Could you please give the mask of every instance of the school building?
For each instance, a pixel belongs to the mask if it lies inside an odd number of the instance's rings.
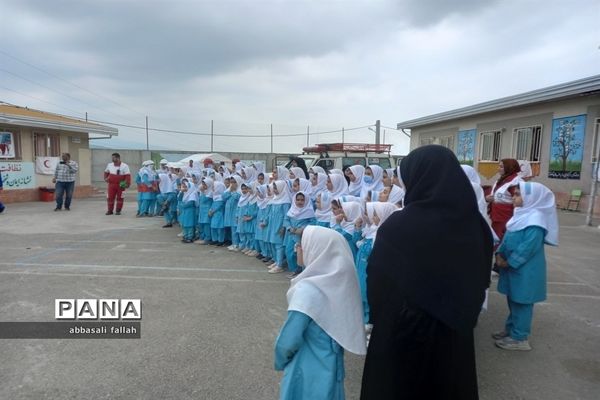
[[[544,184],[554,192],[559,206],[565,206],[574,190],[581,190],[583,195],[578,209],[585,212],[589,201],[592,178],[600,149],[600,74],[591,77],[445,112],[398,123],[398,129],[411,129],[411,149],[428,144],[439,144],[454,151],[461,163],[472,165],[481,175],[483,185],[491,185],[498,179],[497,168],[499,160],[506,158],[529,161],[532,167],[533,180]],[[600,201],[596,200],[594,211],[596,215],[600,214]]]
[[[45,188],[55,188],[52,182],[54,172],[62,153],[70,153],[71,159],[79,163],[74,197],[89,197],[93,192],[91,172],[91,152],[89,146],[90,134],[100,134],[106,137],[119,134],[117,129],[72,118],[0,102],[0,172],[3,182],[3,190],[0,194],[0,199],[4,202],[36,201],[40,199]]]

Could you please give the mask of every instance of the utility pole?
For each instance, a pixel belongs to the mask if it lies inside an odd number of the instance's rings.
[[[309,144],[309,138],[310,132],[309,134],[310,128],[311,127],[307,126],[307,147],[311,146]]]
[[[344,144],[345,136],[345,129],[346,128],[342,127],[342,144]]]
[[[376,136],[375,138],[376,144],[380,144],[380,126],[381,128],[380,120],[377,120],[375,124],[375,130]]]
[[[214,122],[215,121],[211,120],[211,144],[210,149],[211,153],[213,152],[214,142]]]
[[[149,140],[148,123],[148,117],[147,115],[145,119],[146,125],[146,150],[149,151]]]

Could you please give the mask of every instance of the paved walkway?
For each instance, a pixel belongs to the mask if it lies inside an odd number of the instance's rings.
[[[0,340],[0,399],[62,399],[66,398],[113,399],[273,399],[277,397],[280,374],[272,370],[272,346],[286,313],[285,295],[289,282],[283,275],[268,275],[263,264],[254,259],[222,249],[179,243],[175,230],[161,229],[162,220],[158,218],[134,218],[135,205],[128,197],[123,216],[104,216],[104,199],[74,200],[71,211],[52,212],[53,203],[9,204],[5,214],[0,214],[0,321],[53,321],[55,298],[141,298],[143,303],[142,340]],[[597,399],[600,388],[600,229],[582,227],[584,217],[579,214],[561,214],[561,247],[548,249],[549,269],[548,300],[535,308],[531,353],[513,353],[496,349],[489,334],[501,327],[507,311],[503,297],[491,290],[489,311],[482,316],[475,333],[481,399]],[[348,354],[346,358],[346,387],[348,399],[358,399],[363,358]]]

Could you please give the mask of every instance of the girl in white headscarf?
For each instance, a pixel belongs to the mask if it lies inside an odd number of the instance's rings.
[[[309,168],[309,174],[317,174],[321,173],[327,175],[326,171],[323,168],[319,166],[311,166],[313,167]]]
[[[255,234],[255,239],[257,247],[257,254],[256,256],[259,260],[263,261],[271,258],[271,248],[267,241],[267,228],[268,218],[270,213],[269,198],[267,189],[268,185],[264,184],[265,185],[257,185],[256,188],[257,202],[258,210],[256,220],[257,222]]]
[[[331,226],[332,216],[331,202],[332,200],[329,190],[324,190],[319,193],[316,198],[315,205],[315,211],[316,225],[328,228]]]
[[[200,233],[199,231],[200,240],[196,243],[201,244],[208,244],[212,239],[212,232],[211,234],[209,211],[212,205],[213,199],[213,194],[214,180],[211,178],[204,178],[200,186],[200,192],[198,214],[198,218]]]
[[[225,203],[223,199],[223,196],[226,190],[225,184],[219,181],[215,181],[213,189],[213,201],[208,213],[210,219],[211,237],[212,244],[218,246],[223,246],[225,242],[224,213]]]
[[[520,182],[513,192],[514,215],[506,224],[507,230],[499,247],[496,252],[496,264],[501,272],[498,284],[498,292],[506,295],[510,311],[503,330],[494,334],[496,346],[508,350],[531,350],[528,340],[531,330],[531,325],[534,303],[546,300],[546,265],[544,244],[558,246],[559,228],[554,194],[541,183],[529,182]]]
[[[242,178],[244,179],[245,183],[249,185],[251,184],[257,179],[258,173],[256,169],[252,167],[247,167],[242,169],[241,174]]]
[[[224,225],[226,232],[226,240],[231,242],[231,243],[227,250],[235,251],[239,251],[239,235],[237,231],[238,205],[242,193],[241,190],[241,186],[243,182],[242,177],[236,174],[230,177],[230,184],[228,190],[222,195],[225,202],[224,219]]]
[[[356,246],[356,239],[354,236],[355,225],[358,219],[362,217],[361,206],[359,202],[352,201],[344,202],[340,199],[332,200],[332,212],[334,216],[334,222],[332,222],[332,228],[342,234],[347,241],[354,257],[356,256],[357,247]]]
[[[366,199],[369,191],[380,191],[384,189],[383,180],[383,170],[380,166],[376,165],[369,165],[365,170],[363,175],[361,191],[359,197]]]
[[[346,175],[350,180],[349,184],[348,189],[349,194],[355,196],[360,196],[363,184],[363,176],[365,172],[365,168],[361,165],[354,165],[346,169]]]
[[[316,201],[318,195],[323,191],[327,191],[327,175],[323,173],[312,174],[310,181],[312,186],[311,191],[311,198],[313,202],[313,206]]]
[[[283,166],[278,166],[272,170],[272,181],[274,182],[278,180],[282,180],[287,181],[289,177],[289,170],[287,169]]]
[[[288,268],[291,273],[288,277],[292,278],[302,271],[298,266],[294,249],[295,245],[300,241],[300,238],[305,228],[310,225],[314,225],[316,222],[314,210],[312,206],[310,198],[306,192],[300,191],[293,194],[293,200],[284,220],[283,226],[286,230],[284,245]]]
[[[256,191],[256,181],[251,184],[243,183],[242,186],[243,195],[240,199],[239,208],[239,217],[238,230],[242,244],[241,248],[243,253],[249,256],[255,256],[258,254],[255,241],[256,219],[258,213],[258,209]]]
[[[366,354],[366,343],[362,320],[360,292],[353,264],[352,255],[344,239],[337,232],[322,227],[308,226],[302,235],[301,246],[297,246],[298,262],[306,267],[304,271],[291,281],[291,287],[287,292],[288,306],[288,316],[275,343],[275,370],[284,370],[280,390],[280,399],[344,399],[344,372],[343,349],[359,355]]]
[[[270,272],[277,273],[283,272],[284,252],[284,243],[285,229],[283,226],[284,219],[291,205],[291,197],[289,185],[286,180],[277,180],[271,185],[273,196],[270,202],[271,208],[271,212],[268,224],[268,240],[271,245],[271,252],[273,256],[274,262],[269,266]]]
[[[336,174],[332,174],[328,176],[326,186],[332,200],[348,194],[348,187],[346,179],[343,175]]]
[[[365,205],[370,226],[363,230],[364,237],[356,255],[356,264],[357,274],[361,291],[361,295],[363,307],[363,322],[369,325],[369,307],[367,295],[367,272],[368,260],[372,250],[376,235],[377,230],[386,219],[394,212],[399,209],[393,204],[382,202],[370,202]]]
[[[180,222],[183,232],[182,242],[187,243],[192,243],[195,233],[196,219],[195,221],[196,211],[196,206],[198,199],[198,194],[196,188],[191,182],[186,181],[181,184],[182,195]]]

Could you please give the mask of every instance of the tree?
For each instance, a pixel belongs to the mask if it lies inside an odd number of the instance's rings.
[[[552,142],[555,149],[554,157],[561,160],[562,164],[562,172],[566,172],[567,168],[567,161],[570,155],[574,154],[581,146],[581,142],[576,138],[575,127],[578,122],[576,119],[569,120],[565,118],[556,129],[557,133],[557,137]]]

